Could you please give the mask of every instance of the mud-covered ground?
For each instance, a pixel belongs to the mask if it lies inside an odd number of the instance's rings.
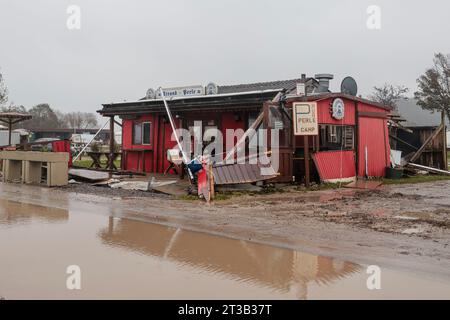
[[[385,186],[375,190],[341,189],[307,193],[291,191],[267,195],[239,197],[217,203],[214,205],[225,213],[237,211],[248,214],[256,213],[266,215],[275,221],[287,221],[293,223],[306,217],[315,219],[319,222],[332,222],[360,228],[389,233],[412,234],[425,238],[434,238],[450,230],[450,181],[423,184],[394,186]]]
[[[347,260],[358,263],[384,265],[397,268],[417,270],[444,275],[450,279],[450,180],[410,185],[384,186],[378,190],[362,190],[346,189],[305,192],[293,189],[267,194],[245,195],[219,201],[209,205],[201,201],[190,201],[177,199],[158,194],[148,194],[144,197],[138,192],[109,191],[105,188],[79,185],[53,189],[29,186],[1,185],[2,197],[10,200],[25,201],[36,204],[70,207],[72,198],[86,207],[86,211],[111,211],[115,216],[178,227],[186,229],[274,245]]]
[[[78,193],[98,195],[120,199],[133,198],[141,198],[157,200],[164,199],[166,208],[178,208],[185,205],[189,209],[226,214],[230,216],[243,214],[254,216],[262,216],[275,222],[287,221],[293,223],[306,217],[315,219],[321,222],[331,222],[344,224],[360,228],[389,233],[412,234],[425,238],[432,238],[450,229],[450,181],[436,181],[438,182],[393,186],[382,186],[375,190],[349,189],[345,188],[330,190],[306,192],[299,191],[295,188],[284,188],[271,193],[251,193],[247,195],[232,196],[226,200],[219,200],[208,206],[202,200],[196,201],[182,201],[165,194],[133,190],[115,189],[84,184],[72,184],[61,188],[61,190]]]
[[[84,194],[89,194],[116,198],[131,197],[154,198],[173,199],[170,195],[159,193],[148,192],[139,190],[129,190],[118,188],[111,188],[108,186],[97,186],[87,183],[77,183],[56,188],[64,191],[69,192]]]

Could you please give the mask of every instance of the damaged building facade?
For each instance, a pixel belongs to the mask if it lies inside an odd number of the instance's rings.
[[[332,93],[329,89],[329,82],[334,76],[322,73],[314,78],[303,75],[297,79],[247,84],[219,86],[211,83],[206,86],[197,86],[163,89],[164,95],[168,103],[177,127],[189,130],[197,120],[201,122],[203,129],[216,128],[222,132],[224,137],[227,129],[241,129],[245,131],[252,127],[267,129],[269,135],[272,130],[279,129],[278,168],[278,176],[271,181],[278,182],[302,182],[305,178],[305,153],[309,166],[309,176],[318,181],[329,181],[350,180],[359,177],[384,177],[386,167],[390,166],[390,150],[387,123],[388,107],[345,93]],[[98,111],[102,116],[110,118],[114,122],[116,116],[122,120],[122,170],[151,173],[165,173],[171,165],[167,157],[167,152],[175,147],[176,143],[172,138],[172,131],[160,92],[149,88],[145,98],[135,101],[104,104],[102,109]],[[296,103],[309,103],[314,102],[317,107],[317,134],[308,137],[296,136],[293,127],[294,116],[293,107]]]
[[[396,102],[396,109],[390,114],[390,141],[391,147],[401,153],[401,157],[405,162],[413,160],[414,163],[436,169],[447,170],[448,166],[447,152],[450,147],[450,132],[445,129],[450,127],[448,119],[443,123],[442,118],[442,113],[422,109],[417,103],[416,99],[402,99]]]

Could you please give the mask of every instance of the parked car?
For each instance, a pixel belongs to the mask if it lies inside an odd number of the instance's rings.
[[[36,140],[35,140],[31,146],[31,150],[34,151],[45,151],[52,152],[53,147],[51,142],[55,141],[59,141],[61,139],[51,138],[41,138]]]

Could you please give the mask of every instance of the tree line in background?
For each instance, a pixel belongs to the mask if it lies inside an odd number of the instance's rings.
[[[433,61],[433,66],[427,69],[424,74],[417,79],[418,89],[414,94],[414,98],[417,100],[417,104],[424,109],[435,112],[444,113],[450,120],[450,55],[446,55],[442,53],[435,53]],[[386,83],[383,86],[375,87],[372,94],[369,98],[372,100],[391,107],[395,110],[397,109],[397,103],[400,99],[404,99],[409,89],[403,86],[397,86]]]
[[[426,70],[424,74],[417,79],[418,89],[414,94],[417,104],[424,109],[437,112],[443,112],[450,120],[450,55],[445,55],[441,53],[436,53],[433,60],[434,65]],[[92,128],[98,125],[95,113],[77,112],[63,113],[52,109],[48,104],[39,104],[27,110],[24,106],[5,105],[8,100],[8,92],[1,73],[0,74],[0,105],[2,111],[8,111],[27,112],[32,115],[32,119],[22,123],[21,127],[29,129],[46,128]],[[391,107],[395,110],[397,109],[397,102],[401,99],[406,98],[409,89],[403,86],[397,86],[386,83],[379,87],[374,87],[374,92],[368,97],[372,100]]]
[[[12,112],[27,113],[31,115],[32,119],[22,122],[17,125],[21,128],[29,129],[58,128],[82,128],[80,129],[94,128],[99,127],[95,113],[83,112],[73,112],[65,113],[53,109],[46,103],[39,104],[28,109],[21,105],[14,105],[13,103],[6,105],[8,101],[8,91],[1,73],[0,74],[0,112]]]

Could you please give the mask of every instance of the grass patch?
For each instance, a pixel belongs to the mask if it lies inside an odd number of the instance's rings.
[[[93,161],[89,159],[81,159],[83,160],[78,160],[73,162],[73,165],[79,167],[88,168],[92,165]],[[114,163],[117,168],[120,168],[121,166],[121,161],[119,160],[115,160]],[[101,161],[100,162],[103,167],[106,167],[107,163],[107,159],[101,159]]]
[[[230,192],[222,193],[224,192],[218,193],[216,192],[215,196],[214,201],[220,201],[227,200],[237,195]],[[188,201],[193,201],[202,200],[203,202],[203,199],[194,194],[190,194],[188,195],[184,195],[177,197],[179,200]]]
[[[310,187],[305,189],[305,191],[315,191],[324,190],[337,189],[341,188],[346,185],[350,183],[351,182],[346,182],[344,183],[324,183],[316,184]]]
[[[281,193],[285,192],[285,190],[281,188],[277,188],[273,185],[266,185],[268,186],[264,186],[258,191],[248,191],[244,190],[234,191],[220,191],[215,193],[215,199],[213,200],[227,200],[234,197],[245,196],[253,196],[269,194]]]
[[[214,201],[221,201],[228,200],[235,197],[246,196],[253,196],[287,192],[283,189],[274,187],[272,184],[264,187],[258,191],[224,191],[216,192]],[[406,184],[422,183],[446,180],[450,180],[450,176],[442,175],[419,175],[415,176],[412,176],[399,179],[385,179],[387,178],[374,179],[382,182],[387,185]],[[351,182],[346,182],[344,183],[325,183],[315,184],[308,188],[301,186],[294,188],[294,190],[305,192],[314,191],[327,190],[340,189]],[[181,200],[190,201],[202,200],[196,195],[184,195],[177,198]]]
[[[296,186],[296,190],[306,192],[313,191],[328,190],[337,189],[341,188],[350,183],[351,182],[344,182],[342,183],[326,183],[314,184],[307,188],[306,189],[303,185],[299,185],[297,188]]]
[[[235,197],[246,196],[254,196],[266,194],[282,193],[286,191],[284,189],[277,188],[272,185],[264,186],[261,190],[257,191],[248,191],[244,190],[236,191],[216,191],[214,201],[221,201],[228,200]],[[187,201],[204,200],[195,195],[187,195],[179,196],[178,199]]]
[[[400,184],[408,184],[421,183],[438,181],[445,180],[450,180],[450,176],[444,175],[415,175],[417,176],[412,176],[399,179],[382,179],[383,183],[387,185]]]
[[[182,195],[176,198],[180,199],[178,200],[190,201],[194,201],[199,200],[199,197],[196,195],[188,194],[190,195]]]
[[[78,161],[74,161],[73,164],[75,166],[87,168],[89,168],[93,161],[91,160],[76,160]]]

